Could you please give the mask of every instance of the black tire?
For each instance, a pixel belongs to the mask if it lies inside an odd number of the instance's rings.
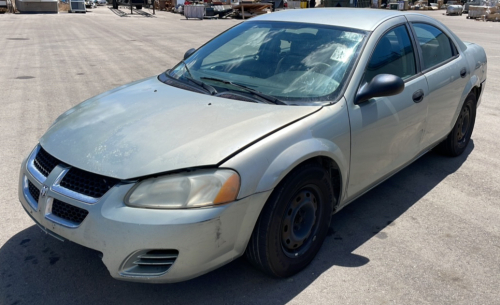
[[[472,91],[467,97],[461,109],[456,122],[452,130],[445,140],[438,145],[438,150],[445,155],[453,157],[461,155],[465,150],[470,140],[474,128],[476,113],[476,96]]]
[[[137,9],[139,10],[142,9],[142,5],[137,5],[136,8]]]
[[[300,166],[287,175],[274,190],[265,205],[257,222],[246,250],[246,258],[255,266],[271,276],[280,277],[289,277],[304,269],[314,258],[322,245],[327,233],[334,205],[334,195],[330,175],[320,164],[308,163]]]
[[[112,5],[113,9],[118,9],[118,4],[116,0],[113,0]]]

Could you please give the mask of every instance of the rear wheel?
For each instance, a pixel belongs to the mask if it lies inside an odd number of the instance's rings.
[[[461,155],[465,150],[470,140],[474,128],[476,113],[476,96],[472,91],[467,97],[463,105],[456,122],[452,130],[448,136],[438,147],[439,151],[446,155],[454,157]]]
[[[257,222],[246,250],[246,255],[249,261],[258,268],[270,275],[278,277],[286,277],[291,276],[302,270],[311,262],[318,252],[326,236],[333,210],[334,198],[330,176],[324,168],[318,164],[304,164],[293,171],[277,186],[266,203]]]
[[[142,9],[142,5],[138,5],[137,4],[136,9],[140,9],[138,10]]]
[[[112,5],[113,9],[118,9],[118,4],[116,0],[113,0]]]

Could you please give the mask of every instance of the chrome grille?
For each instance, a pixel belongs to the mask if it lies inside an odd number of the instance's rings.
[[[138,276],[156,276],[161,275],[168,271],[172,265],[173,265],[179,254],[178,250],[167,249],[169,250],[161,249],[155,250],[146,250],[140,251],[136,253],[129,258],[125,264],[123,272],[125,275]]]
[[[95,198],[99,198],[103,196],[106,192],[119,182],[119,180],[95,174],[72,167],[64,177],[60,183],[61,186],[68,189],[81,194]]]
[[[87,215],[88,215],[88,211],[72,205],[68,204],[56,199],[54,199],[52,206],[52,214],[60,218],[78,225],[83,222]]]
[[[101,197],[110,189],[117,184],[120,180],[95,174],[67,165],[51,155],[40,146],[38,146],[35,156],[32,156],[28,162],[28,168],[33,175],[39,182],[43,183],[49,175],[56,167],[57,165],[61,165],[64,170],[62,180],[56,183],[53,188],[57,192],[66,196],[91,204],[95,203]]]
[[[40,146],[40,149],[37,155],[34,160],[34,165],[36,168],[43,176],[48,177],[48,176],[53,169],[60,163],[62,163],[60,161],[49,154]]]
[[[32,183],[28,179],[28,190],[31,196],[35,202],[39,202],[38,201],[40,194],[40,190]]]

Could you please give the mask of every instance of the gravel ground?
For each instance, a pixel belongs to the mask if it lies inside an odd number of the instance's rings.
[[[488,83],[477,117],[473,139],[463,157],[451,159],[429,153],[334,216],[328,238],[318,256],[306,270],[291,278],[283,280],[269,278],[254,269],[243,259],[239,259],[211,273],[187,282],[168,285],[152,285],[114,281],[94,251],[67,242],[63,243],[43,234],[22,209],[17,197],[17,182],[20,163],[59,114],[80,102],[97,94],[128,82],[157,74],[177,63],[187,49],[200,46],[213,36],[241,21],[235,20],[185,20],[182,16],[164,12],[153,13],[148,9],[129,15],[127,9],[116,10],[100,7],[86,14],[28,15],[0,15],[0,124],[0,216],[0,304],[197,304],[285,304],[500,304],[500,176],[499,142],[497,134],[500,127],[498,99],[500,78],[500,23],[467,20],[465,16],[442,16],[443,11],[422,11],[442,21],[463,39],[483,45],[488,55]]]

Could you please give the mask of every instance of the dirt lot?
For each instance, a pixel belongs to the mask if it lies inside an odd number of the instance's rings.
[[[58,115],[87,98],[125,83],[160,73],[178,62],[187,49],[201,45],[218,33],[240,22],[236,20],[186,20],[178,14],[145,10],[129,15],[128,9],[112,10],[106,7],[99,7],[86,14],[28,15],[0,15],[0,99],[0,216],[0,304],[212,304],[390,304],[500,304],[500,166],[498,133],[500,108],[498,101],[500,77],[500,23],[467,20],[465,16],[442,16],[443,11],[422,12],[440,19],[463,39],[483,45],[488,55],[488,80],[485,94],[477,115],[476,127],[469,148],[462,157],[450,159],[429,153],[334,216],[329,236],[316,260],[303,272],[290,279],[280,280],[269,278],[252,268],[243,258],[197,279],[173,285],[149,285],[116,281],[111,278],[95,252],[70,243],[62,243],[42,233],[22,209],[17,197],[17,182],[20,163]]]

